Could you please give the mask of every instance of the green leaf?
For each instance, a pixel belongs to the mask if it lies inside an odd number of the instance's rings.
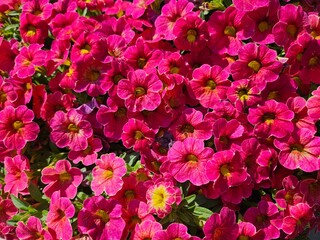
[[[195,200],[197,196],[196,194],[191,194],[193,195],[190,195],[184,198],[184,201],[185,199],[188,204],[189,204],[195,201]]]
[[[12,201],[16,208],[19,208],[17,209],[28,211],[29,204],[21,200],[13,195],[10,195]]]
[[[28,188],[29,191],[32,198],[37,201],[41,203],[41,202],[45,202],[46,201],[42,198],[43,196],[43,194],[41,192],[35,184],[31,182]]]
[[[88,198],[88,195],[86,193],[82,192],[78,192],[77,197],[79,199],[82,201],[83,201]]]
[[[207,220],[213,213],[212,211],[206,208],[202,207],[198,207],[200,206],[196,207],[195,206],[193,213],[194,215],[203,220]]]

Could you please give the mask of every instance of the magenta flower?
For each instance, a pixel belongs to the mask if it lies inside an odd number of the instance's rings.
[[[20,150],[24,148],[28,141],[34,141],[37,137],[40,130],[39,126],[35,122],[31,121],[34,119],[34,114],[32,110],[28,109],[25,105],[21,105],[16,108],[9,106],[4,109],[0,112],[0,141],[3,141],[5,146],[9,149],[15,149]]]
[[[223,207],[218,215],[218,213],[213,213],[208,219],[204,225],[203,229],[205,236],[204,240],[215,239],[219,239],[232,240],[236,239],[238,235],[238,231],[239,227],[237,223],[236,224],[236,219],[235,212],[227,207]]]
[[[320,73],[320,60],[319,62],[320,55],[319,53],[320,49],[320,45],[319,40],[311,40],[308,44],[308,46],[305,51],[304,51],[302,56],[301,61],[302,68],[299,74],[299,78],[300,77],[302,82],[306,83],[310,83],[310,82],[318,84],[320,83],[318,77]]]
[[[41,175],[42,175],[41,180],[44,184],[48,184],[43,190],[44,194],[50,198],[54,192],[59,192],[61,197],[66,197],[71,199],[75,197],[77,193],[77,187],[81,184],[83,177],[80,169],[71,166],[70,162],[66,160],[59,160],[54,167],[47,167],[42,170]]]
[[[136,225],[135,227],[134,234],[131,239],[134,240],[153,239],[154,236],[157,232],[162,230],[162,225],[156,221],[152,221],[148,220],[147,221],[143,221],[142,223]]]
[[[75,151],[71,150],[68,154],[68,158],[73,161],[73,163],[77,164],[78,163],[81,161],[83,165],[88,166],[94,164],[98,157],[98,152],[103,148],[101,140],[98,138],[93,138],[93,137],[88,139],[88,146],[86,149],[79,151]]]
[[[308,114],[312,119],[317,120],[320,118],[320,110],[319,112],[320,106],[320,87],[317,88],[317,89],[312,92],[312,95],[307,101]]]
[[[314,217],[313,211],[311,207],[306,203],[299,203],[289,208],[290,215],[283,218],[282,230],[292,238],[293,238],[299,235],[310,223]]]
[[[107,107],[103,105],[100,107],[96,115],[96,118],[98,122],[104,126],[103,130],[104,136],[111,139],[118,140],[117,141],[121,139],[122,129],[124,125],[128,122],[127,112],[127,108],[124,105],[124,101],[117,97],[116,98],[110,97],[109,97],[107,101],[108,106]]]
[[[280,218],[280,214],[278,208],[273,202],[269,202],[264,200],[262,200],[258,203],[258,207],[251,207],[245,212],[244,217],[244,221],[249,222],[255,225],[256,229],[259,230],[263,231],[266,237],[265,239],[276,239],[280,237],[280,230],[275,226],[278,226],[277,222]]]
[[[186,240],[191,238],[191,235],[187,233],[188,227],[180,223],[171,223],[167,228],[166,230],[163,230],[156,232],[153,238],[155,240],[163,240],[180,239],[184,239]]]
[[[187,108],[182,112],[180,113],[180,117],[174,122],[173,122],[169,128],[169,130],[172,134],[176,140],[178,140],[182,141],[188,137],[206,140],[210,139],[212,136],[212,127],[210,123],[209,122],[203,121],[203,116],[202,112],[198,111],[193,108]]]
[[[256,228],[252,223],[248,222],[241,222],[237,225],[239,225],[239,234],[238,238],[239,240],[244,239],[265,239],[264,233],[261,231],[256,232]]]
[[[169,179],[165,179],[159,178],[154,181],[150,182],[147,182],[149,188],[148,189],[146,193],[146,197],[149,211],[151,213],[156,213],[159,218],[163,218],[170,213],[174,204],[178,205],[181,201],[181,191],[178,187],[174,186],[174,183]]]
[[[57,239],[67,240],[71,239],[73,232],[72,227],[70,222],[70,218],[74,217],[75,212],[75,208],[72,204],[72,203],[69,199],[64,197],[60,197],[60,194],[57,192],[52,194],[51,199],[49,210],[46,221],[48,228],[54,231],[56,235]]]
[[[153,73],[148,74],[142,70],[136,70],[128,73],[128,79],[124,79],[119,82],[118,87],[117,93],[120,98],[125,99],[125,104],[128,109],[135,112],[138,111],[147,110],[151,111],[155,109],[160,105],[161,99],[159,92],[162,88],[162,83],[157,76]]]
[[[173,29],[177,20],[180,18],[182,18],[193,10],[194,6],[193,3],[185,0],[170,0],[169,2],[164,5],[161,9],[161,15],[157,17],[155,21],[156,35],[167,40],[173,40],[175,37],[174,32],[173,34]]]
[[[207,108],[211,108],[218,102],[226,99],[226,94],[227,90],[231,83],[228,79],[229,73],[224,70],[218,65],[212,67],[208,64],[204,64],[199,68],[195,69],[192,74],[193,78],[189,83],[193,93],[195,97],[199,101],[201,105]]]
[[[213,130],[214,142],[215,146],[218,151],[230,149],[240,149],[241,142],[242,142],[244,137],[246,134],[244,127],[235,119],[228,121],[227,120],[223,118],[219,118],[214,122],[213,126]]]
[[[174,38],[174,43],[176,47],[180,50],[200,51],[205,48],[208,40],[208,35],[207,23],[196,14],[189,13],[183,18],[179,18],[174,25],[173,32],[175,36],[176,34],[176,38]]]
[[[235,152],[230,150],[220,151],[215,153],[207,163],[205,171],[208,179],[215,182],[215,187],[220,188],[219,194],[222,194],[227,191],[229,187],[237,186],[244,182],[248,178],[248,174],[245,169],[244,163],[240,160],[240,156],[239,152]],[[210,197],[214,198],[213,195]]]
[[[123,131],[121,137],[123,144],[126,148],[131,148],[132,146],[135,151],[140,151],[146,148],[154,141],[155,133],[152,129],[148,127],[148,125],[142,121],[135,119],[131,118],[123,127]]]
[[[28,47],[23,47],[20,51],[18,55],[15,59],[15,65],[13,71],[19,78],[24,78],[29,77],[34,75],[37,67],[45,66],[46,52],[42,50],[41,51],[42,45],[36,44],[30,44],[30,46]]]
[[[320,205],[320,195],[318,194],[320,190],[320,173],[318,170],[317,178],[308,178],[301,181],[299,189],[300,192],[303,196],[303,200],[307,202],[311,207],[313,207],[317,204]]]
[[[48,27],[47,23],[40,18],[29,13],[22,13],[20,16],[20,35],[24,42],[34,44],[43,44],[48,36]]]
[[[275,38],[275,43],[280,46],[284,46],[285,50],[287,50],[291,43],[295,41],[300,33],[303,29],[303,23],[307,20],[306,18],[306,14],[301,6],[296,6],[293,4],[286,4],[285,6],[281,6],[281,8],[279,14],[279,22],[275,24],[272,30],[272,32]]]
[[[207,162],[212,158],[213,150],[210,148],[204,146],[204,141],[200,139],[192,138],[186,138],[183,142],[179,141],[174,142],[173,146],[169,149],[167,161],[163,163],[161,171],[166,171],[172,176],[179,182],[184,182],[189,180],[193,185],[199,186],[210,182],[205,173]]]
[[[269,0],[260,0],[252,2],[253,1],[247,0],[233,0],[233,2],[236,8],[241,11],[251,11],[258,8],[267,6],[269,2]]]
[[[292,175],[289,175],[283,179],[282,184],[284,189],[280,190],[275,194],[275,198],[276,202],[281,208],[285,209],[289,206],[293,206],[301,202],[302,202],[302,197],[303,197],[299,190],[300,183],[296,176]]]
[[[320,137],[315,137],[313,132],[306,128],[302,128],[294,132],[284,139],[279,140],[275,138],[274,145],[280,150],[279,157],[279,162],[285,167],[292,170],[300,168],[302,170],[306,172],[311,172],[316,171],[320,169],[320,158],[319,160],[320,151],[319,147],[320,141]]]
[[[121,239],[122,234],[125,227],[125,223],[121,216],[122,214],[122,208],[120,204],[116,200],[112,199],[106,199],[101,196],[96,196],[85,199],[83,206],[78,215],[78,228],[81,234],[87,234],[93,239]]]
[[[42,227],[41,221],[37,217],[31,216],[30,216],[27,221],[28,222],[24,223],[21,221],[19,221],[16,230],[17,237],[22,240],[44,240],[42,239],[49,240],[53,240],[53,238],[49,232]]]
[[[208,21],[208,27],[210,35],[210,39],[208,45],[214,52],[221,54],[226,53],[232,56],[238,55],[238,52],[242,45],[241,39],[242,40],[249,38],[253,34],[254,28],[254,22],[250,19],[244,23],[241,20],[244,14],[239,11],[233,6],[229,6],[225,11],[217,11],[213,12]]]
[[[96,162],[96,167],[92,171],[93,179],[91,183],[91,187],[94,192],[96,196],[104,192],[109,196],[113,196],[122,188],[123,182],[122,178],[125,174],[127,170],[125,163],[123,159],[118,157],[113,153],[105,154],[100,157]]]
[[[7,227],[8,229],[7,221],[9,220],[18,213],[18,210],[14,205],[11,199],[2,199],[2,197],[0,197],[0,234],[1,238],[3,235],[1,234],[5,234],[6,230]]]
[[[83,120],[83,115],[79,113],[74,109],[72,109],[66,113],[62,111],[57,111],[54,116],[50,121],[50,126],[52,130],[50,134],[50,138],[57,146],[61,148],[68,147],[72,150],[77,151],[84,150],[88,147],[88,143],[87,139],[92,136],[93,132],[90,122]]]
[[[4,161],[4,169],[6,170],[6,174],[4,179],[5,181],[4,191],[14,195],[18,197],[18,193],[20,193],[27,189],[29,181],[29,178],[27,174],[30,170],[29,164],[29,160],[25,157],[21,155],[16,156],[12,158],[10,157],[6,157]]]
[[[231,66],[231,71],[232,77],[236,80],[245,79],[249,78],[256,83],[258,87],[262,90],[265,86],[267,82],[272,82],[277,79],[282,68],[282,64],[277,60],[277,51],[269,49],[266,45],[257,45],[253,43],[248,43],[242,47],[239,51],[239,60],[235,61]]]
[[[249,122],[254,126],[254,133],[264,136],[273,136],[277,138],[281,138],[285,136],[293,131],[294,127],[293,123],[291,121],[294,117],[294,113],[288,109],[288,107],[283,103],[276,102],[275,100],[267,100],[262,106],[258,105],[258,108],[249,108],[249,113],[247,117]]]

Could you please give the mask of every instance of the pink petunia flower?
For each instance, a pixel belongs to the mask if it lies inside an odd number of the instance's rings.
[[[37,67],[40,67],[45,65],[46,53],[43,49],[41,51],[42,45],[36,44],[31,44],[27,47],[23,47],[20,51],[18,55],[15,59],[15,65],[13,71],[14,75],[15,73],[20,78],[26,78],[34,75]]]
[[[44,184],[48,184],[43,190],[44,194],[50,198],[55,192],[59,192],[61,197],[66,197],[70,199],[74,198],[77,193],[77,187],[81,184],[83,177],[80,169],[71,166],[68,160],[59,160],[55,165],[55,167],[47,167],[42,170],[41,175],[41,180]]]
[[[62,111],[57,111],[54,115],[50,122],[50,126],[52,130],[50,134],[50,138],[52,142],[53,142],[60,148],[68,147],[72,150],[77,151],[84,150],[88,147],[88,143],[87,138],[92,137],[93,131],[90,122],[83,120],[84,116],[76,111],[75,109],[71,109],[66,113]]]
[[[269,202],[264,200],[262,200],[258,203],[258,207],[251,207],[245,212],[244,217],[244,221],[249,222],[255,225],[256,229],[259,230],[263,231],[266,237],[265,239],[276,239],[280,237],[280,230],[276,227],[277,225],[276,221],[278,221],[281,217],[278,208],[273,202]]]
[[[213,213],[208,219],[204,225],[203,229],[205,236],[204,240],[215,239],[219,239],[232,240],[236,239],[238,235],[238,231],[239,227],[237,223],[236,224],[236,219],[235,212],[227,207],[223,207],[220,212],[221,213]]]
[[[94,138],[92,137],[88,139],[88,146],[86,149],[79,151],[75,151],[71,150],[68,154],[68,158],[73,161],[73,163],[77,164],[78,163],[81,161],[83,165],[88,166],[94,164],[98,157],[98,152],[103,148],[101,140],[98,138]]]
[[[242,47],[239,51],[239,60],[235,61],[231,66],[231,71],[232,77],[236,80],[249,78],[256,83],[260,90],[264,89],[267,82],[272,82],[276,80],[282,68],[282,64],[276,60],[277,56],[277,52],[268,48],[266,45],[257,45],[253,43],[248,43]]]
[[[182,18],[193,10],[194,6],[193,3],[185,0],[170,0],[169,2],[164,5],[161,9],[161,15],[157,17],[154,24],[155,24],[156,31],[155,33],[160,37],[162,37],[167,40],[173,40],[175,37],[173,30],[174,27],[176,22],[179,18]]]
[[[254,132],[259,135],[267,136],[273,136],[277,138],[281,138],[285,136],[293,131],[294,127],[293,123],[291,121],[294,117],[294,113],[288,109],[288,107],[283,103],[276,102],[275,100],[268,100],[262,106],[258,105],[258,108],[249,108],[249,113],[247,117],[249,122],[254,126]]]
[[[320,173],[318,170],[317,178],[309,178],[305,179],[300,182],[299,190],[302,195],[303,193],[303,200],[308,203],[311,207],[313,207],[317,204],[320,205],[320,195],[318,194],[320,190]]]
[[[14,88],[14,85],[9,81],[4,80],[1,75],[0,78],[0,108],[1,110],[5,108],[6,106],[13,105],[13,102],[16,101],[18,96]]]
[[[299,235],[310,223],[314,217],[313,211],[311,207],[306,203],[299,203],[289,208],[290,215],[283,218],[282,230],[292,238],[293,238]]]
[[[162,230],[162,225],[156,221],[152,221],[148,220],[138,224],[137,224],[135,228],[134,235],[132,235],[131,240],[137,240],[152,239],[157,232]]]
[[[252,223],[248,222],[243,222],[243,221],[238,224],[239,226],[239,234],[238,238],[239,240],[244,239],[257,239],[255,240],[261,239],[265,239],[265,235],[263,231],[256,231],[256,228]]]
[[[133,199],[135,200],[130,201],[127,208],[123,210],[123,219],[125,220],[126,224],[126,225],[122,238],[125,238],[129,233],[134,234],[134,229],[136,225],[146,220],[155,221],[155,219],[152,214],[149,213],[149,210],[147,205],[145,202],[137,200]]]
[[[162,83],[159,79],[156,74],[152,73],[148,74],[142,70],[137,70],[128,73],[128,79],[124,79],[119,82],[117,92],[119,97],[125,100],[125,104],[128,110],[136,112],[137,111],[147,110],[151,111],[155,109],[159,106],[161,102],[161,98],[159,92],[162,88]]]
[[[18,210],[13,203],[11,199],[2,199],[2,197],[0,197],[0,234],[1,238],[3,235],[1,234],[5,234],[6,230],[7,227],[8,229],[7,221],[9,220],[18,213]]]
[[[37,217],[31,216],[30,216],[27,221],[28,222],[24,223],[21,221],[19,221],[16,230],[17,237],[22,240],[32,240],[30,239],[37,240],[43,240],[41,239],[49,240],[53,240],[53,238],[49,232],[42,227],[41,221]]]
[[[91,187],[94,192],[96,196],[104,192],[109,196],[113,196],[122,188],[123,182],[122,178],[127,171],[125,163],[123,159],[118,157],[113,153],[105,154],[100,157],[96,162],[96,167],[92,171],[93,179],[91,183]]]
[[[10,157],[6,157],[4,161],[4,169],[6,170],[6,174],[4,179],[5,181],[4,191],[14,195],[16,196],[20,193],[27,189],[29,181],[28,173],[30,170],[29,164],[29,160],[25,157],[21,155],[16,156],[12,158]]]
[[[308,109],[308,114],[312,119],[317,120],[320,118],[320,88],[319,86],[316,90],[312,91],[312,96],[307,100],[307,104],[306,105]]]
[[[250,19],[244,24],[241,20],[244,13],[239,11],[233,6],[230,6],[224,10],[226,11],[215,11],[210,17],[208,21],[208,27],[210,35],[208,46],[210,48],[215,52],[221,54],[226,53],[232,56],[238,55],[238,52],[242,45],[241,39],[242,40],[249,38],[253,34],[254,30],[254,22]]]
[[[176,140],[182,141],[188,137],[206,140],[210,139],[212,136],[212,128],[211,124],[205,121],[203,121],[203,116],[202,112],[198,111],[193,108],[187,108],[182,112],[180,113],[180,117],[174,122],[173,122],[169,128],[169,130],[172,134]]]
[[[208,35],[207,23],[196,14],[189,13],[183,18],[179,18],[174,25],[173,32],[176,36],[174,39],[174,43],[176,47],[180,50],[200,51],[205,48],[208,40]]]
[[[268,4],[268,0],[260,0],[253,2],[249,0],[234,0],[233,2],[236,8],[241,11],[251,11],[257,8],[267,6]]]
[[[303,29],[303,24],[306,19],[306,14],[301,6],[296,6],[293,4],[286,4],[285,6],[281,6],[281,8],[279,14],[279,22],[275,24],[272,30],[272,32],[275,38],[275,43],[280,46],[284,46],[284,49],[287,50],[291,43],[295,41],[300,33]]]
[[[5,146],[9,149],[15,149],[20,150],[24,148],[28,141],[34,141],[37,137],[40,130],[39,125],[32,121],[34,118],[34,114],[32,110],[28,109],[25,105],[21,105],[16,108],[9,106],[4,109],[0,112],[0,141],[3,141]]]
[[[60,197],[60,194],[57,192],[52,194],[51,199],[49,210],[46,221],[48,228],[54,231],[58,239],[67,240],[71,239],[73,232],[70,220],[74,215],[75,213],[75,208],[72,203],[69,199],[64,197]]]
[[[147,182],[148,189],[146,193],[146,197],[149,211],[151,213],[156,213],[159,218],[163,218],[170,213],[174,204],[178,205],[181,201],[181,191],[178,187],[174,186],[174,184],[172,180],[168,179],[157,178],[155,181]]]
[[[131,118],[123,127],[123,131],[121,137],[123,143],[126,148],[131,148],[132,146],[135,151],[141,151],[146,148],[154,141],[155,133],[145,122],[135,119]]]
[[[274,145],[280,150],[279,157],[279,162],[285,167],[289,169],[300,169],[306,172],[311,172],[316,171],[320,169],[320,158],[319,160],[320,151],[319,147],[320,141],[320,137],[315,137],[313,132],[306,128],[302,128],[294,132],[289,136],[284,139],[279,140],[277,139],[274,140]]]
[[[218,102],[222,100],[226,99],[226,94],[227,90],[231,83],[228,79],[229,73],[224,70],[218,65],[211,67],[207,64],[203,64],[200,68],[195,69],[192,74],[193,78],[189,83],[193,93],[195,97],[199,101],[201,105],[207,108],[211,108]]]
[[[121,239],[122,233],[125,227],[125,222],[122,218],[122,208],[120,204],[116,200],[112,199],[106,199],[101,196],[93,196],[84,200],[83,207],[80,211],[78,215],[78,228],[81,234],[87,234],[93,239]]]
[[[171,223],[167,228],[166,230],[163,230],[156,232],[153,238],[155,240],[162,240],[181,239],[186,240],[191,238],[191,235],[187,233],[188,227],[181,223]]]
[[[272,0],[270,1],[265,1],[266,5],[262,6],[260,6],[252,11],[247,11],[247,16],[255,22],[255,31],[251,37],[254,42],[261,44],[269,44],[274,42],[274,36],[272,33],[272,29],[275,24],[279,21],[278,17],[278,13],[280,10],[280,5],[278,0]],[[243,2],[242,0],[238,0],[237,2]],[[236,3],[235,0],[234,3],[237,9]],[[260,1],[256,1],[253,3],[257,3]]]
[[[219,118],[214,122],[213,127],[214,144],[216,148],[218,151],[230,149],[240,149],[241,142],[242,142],[244,137],[246,134],[244,127],[235,119],[228,121],[227,120],[223,118]]]
[[[183,142],[179,141],[174,142],[174,143],[168,152],[168,156],[167,161],[162,164],[162,170],[168,172],[172,176],[179,182],[184,182],[189,180],[193,185],[199,186],[210,182],[205,173],[207,163],[212,157],[213,153],[212,149],[204,146],[204,141],[200,139],[192,138],[186,138]]]

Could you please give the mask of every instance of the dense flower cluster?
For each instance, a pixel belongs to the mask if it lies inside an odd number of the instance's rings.
[[[206,1],[170,0],[88,0],[7,0],[0,3],[0,239],[127,239],[136,240],[149,239],[162,240],[177,239],[254,240],[286,239],[307,236],[311,230],[320,230],[320,87],[320,2],[309,0],[294,1],[286,0],[222,0]]]

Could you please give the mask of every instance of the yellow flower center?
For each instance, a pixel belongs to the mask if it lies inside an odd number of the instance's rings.
[[[298,30],[296,25],[292,24],[289,24],[286,28],[287,32],[293,37],[296,37],[297,31]]]
[[[275,114],[273,113],[267,113],[262,116],[262,121],[266,123],[267,124],[271,124],[273,123],[275,118]]]
[[[264,215],[259,215],[256,217],[256,221],[259,223],[262,223],[268,218]]]
[[[64,172],[60,174],[59,175],[59,181],[62,182],[67,182],[71,179],[71,175],[69,173],[65,172]]]
[[[113,82],[114,84],[118,84],[120,80],[124,78],[121,74],[118,74],[113,77]]]
[[[258,72],[260,70],[261,66],[261,65],[258,61],[254,60],[248,63],[248,67],[250,67],[254,72]]]
[[[134,137],[136,140],[140,140],[144,138],[144,136],[142,132],[140,131],[135,131],[135,133]]]
[[[178,74],[180,70],[178,67],[174,66],[170,68],[170,73],[173,74]]]
[[[303,152],[304,148],[304,146],[300,144],[294,144],[290,146],[291,153],[292,152]]]
[[[89,53],[91,49],[91,46],[87,44],[80,50],[80,52],[83,56],[84,55]]]
[[[220,170],[221,174],[225,177],[229,177],[231,174],[229,169],[229,165],[227,164],[225,164],[221,166]]]
[[[317,56],[313,56],[315,57],[310,58],[308,64],[308,65],[312,67],[318,65],[319,61],[318,57]]]
[[[181,132],[186,133],[193,133],[194,131],[194,127],[190,124],[186,123],[188,124],[184,124],[181,128]]]
[[[146,92],[144,88],[142,87],[137,87],[136,89],[135,87],[134,94],[136,97],[140,97],[144,95],[145,95]]]
[[[263,21],[259,23],[258,28],[260,32],[264,32],[269,29],[269,25],[267,21]]]
[[[194,29],[189,29],[187,32],[187,39],[189,43],[192,43],[196,41],[197,35],[197,31]]]
[[[70,123],[67,128],[69,132],[76,133],[80,132],[79,131],[79,128],[75,125],[76,124]]]
[[[316,30],[312,30],[314,31],[311,31],[310,35],[315,39],[318,40],[320,39],[320,32],[319,34]]]
[[[36,33],[36,28],[34,26],[30,25],[27,30],[26,36],[27,35],[29,37],[31,37],[35,35]]]
[[[249,240],[249,237],[247,236],[240,235],[238,238],[238,240]]]
[[[109,222],[110,218],[107,212],[103,210],[100,209],[96,211],[95,214],[97,216],[105,223]]]
[[[196,156],[193,154],[188,154],[186,157],[186,161],[189,162],[198,162],[198,160],[197,156]]]
[[[135,192],[132,190],[127,190],[125,193],[125,198],[128,200],[134,199],[135,197]]]
[[[98,80],[100,76],[100,71],[94,69],[90,69],[92,70],[88,72],[87,77],[89,81],[94,82]]]
[[[126,112],[127,112],[126,108],[122,107],[118,108],[118,109],[115,113],[115,117],[117,118],[121,118],[125,116],[126,116]]]
[[[1,91],[0,92],[0,102],[3,103],[6,101],[7,101],[7,94]]]
[[[104,171],[103,174],[103,178],[105,179],[109,179],[113,177],[113,171],[108,169]]]
[[[241,89],[237,92],[238,96],[241,101],[245,101],[248,100],[249,96],[248,92],[249,94],[249,92],[247,88],[243,88]]]
[[[276,99],[278,96],[278,91],[271,91],[268,95],[267,99]]]
[[[145,66],[147,62],[146,59],[141,57],[141,58],[138,59],[137,62],[138,67],[142,69],[143,67],[144,69],[144,65]]]
[[[236,35],[236,29],[232,26],[227,26],[224,30],[224,34],[228,36],[235,37]]]
[[[163,185],[162,185],[155,189],[154,190],[152,194],[152,198],[151,203],[152,201],[152,206],[156,209],[161,209],[165,207],[167,199],[168,199],[169,195],[166,189]]]
[[[12,125],[15,131],[17,131],[24,126],[23,122],[18,120],[16,121],[14,121]]]
[[[211,88],[209,89],[214,90],[215,89],[217,85],[213,79],[210,79],[206,81],[206,87]]]

